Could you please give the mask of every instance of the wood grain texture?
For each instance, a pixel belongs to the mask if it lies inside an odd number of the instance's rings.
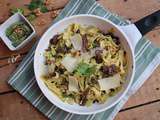
[[[46,118],[30,104],[22,97],[18,93],[14,92],[16,93],[10,93],[6,95],[1,95],[0,98],[0,120],[46,120]]]
[[[136,93],[132,96],[131,97],[128,102],[127,102],[123,108],[123,109],[138,105],[149,102],[149,101],[153,101],[159,99],[160,99],[160,66],[159,66],[150,77]]]
[[[0,98],[0,108],[4,108],[2,109],[0,109],[0,120],[46,120],[48,119],[44,116],[38,111],[29,103],[22,97],[17,93],[15,91],[14,93],[10,93],[6,95],[1,95]],[[160,102],[156,102],[151,104],[143,106],[142,106],[132,109],[121,112],[116,116],[115,120],[159,120],[160,116]]]
[[[8,65],[2,68],[0,68],[0,93],[1,93],[12,90],[14,89],[12,88],[8,85],[7,81],[9,77],[14,71],[17,67],[17,65],[20,63],[18,63],[14,64]]]
[[[116,120],[156,120],[160,118],[159,114],[160,108],[157,106],[160,106],[160,103],[158,102],[147,105],[140,106],[141,105],[153,101],[160,99],[160,65],[149,79],[145,83],[136,94],[132,96],[124,107],[123,110],[127,111],[120,112],[116,118]],[[0,96],[0,120],[15,120],[13,119],[22,120],[43,120],[47,119],[34,108],[22,97],[18,93],[12,92],[14,93],[2,94]],[[147,15],[155,11],[160,9],[160,0],[133,0],[99,0],[98,2],[111,11],[117,13],[125,18],[129,19],[134,22]],[[51,12],[42,15],[37,18],[32,24],[35,26],[37,34],[37,38],[30,43],[24,48],[19,51],[12,52],[6,47],[2,41],[0,41],[0,65],[6,64],[9,56],[21,53],[26,53],[31,48],[33,44],[44,32],[48,28],[52,22],[53,18],[51,18]],[[2,10],[0,13],[0,24],[9,17],[9,9],[13,7],[24,7],[24,4],[29,4],[30,0],[16,0],[0,0],[0,9]],[[0,68],[0,93],[3,93],[14,90],[7,84],[7,80],[10,75],[16,68],[19,63],[11,64],[4,67]],[[156,29],[150,32],[146,35],[155,45],[160,47],[160,27],[157,27]],[[54,0],[54,9],[59,9],[64,7],[64,5],[70,0]],[[139,106],[139,107],[134,108],[134,106]],[[128,110],[128,108],[133,108]]]
[[[134,22],[137,21],[139,19],[140,19],[144,16],[148,15],[155,11],[159,10],[160,6],[160,4],[159,0],[153,0],[155,1],[147,0],[133,0],[135,1],[129,0],[100,0],[99,3],[105,7],[107,9],[122,16],[127,19],[132,19],[130,20]]]
[[[115,120],[159,120],[160,116],[160,102],[156,102],[148,105],[143,106],[133,109],[128,110],[123,112],[121,112],[116,116]]]
[[[122,16],[127,19],[131,20],[133,23],[138,20],[160,9],[160,1],[158,0],[133,0],[135,1],[131,0],[100,0],[99,3],[105,7],[107,9],[113,12],[118,14],[118,15]],[[160,47],[160,27],[159,29],[150,32],[146,35],[149,39],[153,40],[152,41],[156,46]]]

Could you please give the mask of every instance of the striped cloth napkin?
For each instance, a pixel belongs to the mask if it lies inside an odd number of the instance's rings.
[[[33,65],[33,60],[34,52],[36,47],[36,43],[33,47],[28,54],[24,59],[17,69],[10,78],[8,82],[9,84],[23,96],[35,107],[40,111],[47,117],[52,120],[112,120],[118,112],[126,102],[131,95],[135,93],[138,89],[151,74],[160,63],[160,49],[153,46],[150,41],[145,38],[142,38],[139,42],[136,47],[135,53],[136,59],[136,72],[134,77],[134,81],[131,87],[128,92],[122,100],[117,104],[113,107],[106,111],[97,114],[87,115],[78,115],[66,112],[58,108],[48,101],[46,97],[43,95],[41,91],[37,85],[34,74]],[[64,17],[71,16],[77,14],[92,14],[100,16],[110,20],[116,24],[120,25],[124,25],[129,23],[129,22],[112,13],[105,9],[95,1],[93,0],[70,0],[70,1],[55,20],[54,23],[64,18]]]

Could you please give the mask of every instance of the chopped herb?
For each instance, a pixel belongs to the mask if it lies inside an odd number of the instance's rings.
[[[93,48],[96,48],[97,47],[96,43],[94,43],[92,44]]]
[[[12,14],[19,13],[23,14],[24,12],[25,11],[21,8],[12,8],[11,11]]]
[[[82,76],[88,76],[92,75],[95,71],[95,66],[92,66],[86,63],[81,62],[78,66],[76,70],[77,74],[81,75]]]
[[[40,10],[43,14],[44,13],[48,12],[48,10],[46,6],[42,5],[40,8]]]
[[[36,9],[43,5],[44,1],[45,0],[32,0],[28,6],[29,9],[32,10]]]
[[[36,15],[32,13],[33,14],[29,14],[27,17],[27,18],[30,22],[34,20],[36,17]]]
[[[28,6],[29,10],[33,11],[34,10],[38,8],[40,8],[40,11],[43,13],[48,12],[48,10],[46,6],[44,4],[44,0],[32,0]]]
[[[100,47],[100,43],[99,42],[95,40],[92,44],[93,48]]]

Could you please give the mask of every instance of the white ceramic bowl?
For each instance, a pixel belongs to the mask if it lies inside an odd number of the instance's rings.
[[[121,27],[114,24],[110,21],[106,19],[97,16],[91,15],[77,15],[75,16],[69,17],[62,20],[52,25],[45,33],[40,40],[35,52],[34,61],[34,69],[37,82],[41,90],[51,103],[52,103],[63,110],[73,113],[78,114],[94,114],[109,109],[121,100],[128,90],[132,82],[134,74],[135,68],[134,49],[134,47],[137,41],[141,36],[140,32],[137,29],[134,24],[129,25],[127,26],[123,26]],[[47,50],[49,43],[50,40],[55,34],[63,32],[66,27],[72,23],[78,23],[82,25],[92,25],[97,27],[103,31],[106,31],[112,28],[114,28],[115,32],[115,35],[119,37],[120,41],[124,48],[127,52],[128,62],[128,70],[125,83],[122,90],[116,95],[115,96],[110,98],[103,104],[93,104],[92,106],[88,107],[80,106],[76,104],[72,105],[62,102],[54,93],[49,90],[42,80],[41,76],[45,73],[46,69],[44,63],[45,59],[43,55],[46,48]],[[132,35],[134,31],[135,35]]]
[[[31,24],[22,14],[18,13],[17,13],[13,15],[3,23],[0,27],[0,37],[1,37],[3,41],[10,50],[13,51],[18,50],[24,46],[29,42],[30,42],[35,35],[36,33],[34,28]],[[22,21],[26,23],[32,30],[32,33],[22,42],[16,47],[15,48],[12,44],[12,42],[6,35],[6,29],[8,28],[13,24],[17,22],[19,22]]]

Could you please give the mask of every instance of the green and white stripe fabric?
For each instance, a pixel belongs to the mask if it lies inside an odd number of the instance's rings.
[[[160,49],[153,46],[150,41],[145,38],[142,38],[139,42],[136,47],[135,53],[136,59],[136,72],[134,77],[134,81],[131,88],[130,89],[123,99],[116,105],[110,109],[106,111],[97,114],[91,115],[77,115],[63,111],[52,104],[46,99],[37,85],[34,75],[33,64],[33,58],[36,45],[36,43],[34,46],[27,55],[17,69],[10,78],[8,82],[11,86],[27,99],[30,103],[40,111],[47,117],[52,120],[112,120],[128,99],[131,95],[137,91],[137,90],[151,74],[154,70],[160,63]],[[54,22],[54,23],[62,19],[67,16],[71,16],[77,14],[92,14],[100,16],[110,20],[116,24],[120,25],[124,25],[130,23],[115,14],[114,14],[105,9],[95,1],[93,0],[71,0],[62,11],[59,16],[58,16]]]

